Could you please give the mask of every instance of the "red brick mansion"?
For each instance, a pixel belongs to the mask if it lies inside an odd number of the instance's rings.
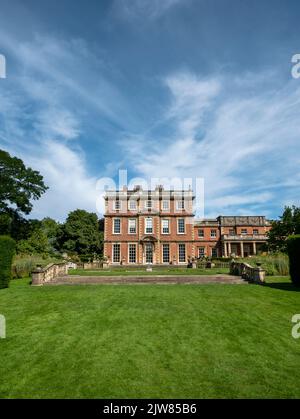
[[[124,189],[117,191],[106,191],[105,198],[105,216],[104,255],[110,264],[172,264],[177,265],[186,264],[190,258],[212,257],[247,256],[257,254],[267,238],[266,234],[270,227],[270,223],[262,216],[220,216],[215,219],[205,219],[200,221],[194,220],[193,207],[194,196],[192,190],[166,190],[162,187],[158,187],[154,190],[144,190],[138,186],[131,190]]]

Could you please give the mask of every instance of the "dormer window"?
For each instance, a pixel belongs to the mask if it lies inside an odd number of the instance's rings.
[[[178,200],[177,203],[177,210],[184,210],[185,208],[185,206],[184,199],[180,199],[182,200]]]
[[[146,209],[152,209],[152,201],[153,200],[149,199],[147,201],[146,199],[145,205]]]
[[[117,200],[114,201],[114,210],[120,210],[121,208],[121,201],[117,199]]]
[[[134,211],[137,209],[137,204],[136,200],[129,200],[129,210]]]

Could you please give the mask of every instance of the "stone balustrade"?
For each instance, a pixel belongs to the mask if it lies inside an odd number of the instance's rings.
[[[67,263],[63,262],[61,263],[56,263],[50,264],[43,268],[42,267],[38,267],[34,270],[32,272],[32,285],[42,285],[46,283],[48,283],[60,277],[66,276],[68,273],[68,267]]]
[[[238,262],[234,260],[232,260],[230,264],[230,274],[233,275],[237,275],[251,282],[260,283],[264,283],[265,281],[265,270],[260,267],[261,266],[253,267],[249,264],[244,262]]]

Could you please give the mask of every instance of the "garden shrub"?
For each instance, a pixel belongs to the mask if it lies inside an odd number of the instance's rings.
[[[290,274],[291,278],[292,281],[295,286],[300,286],[300,235],[292,235],[294,236],[289,236],[287,240],[287,248],[289,259]]]
[[[8,288],[10,280],[12,276],[11,270],[12,266],[12,261],[15,251],[15,241],[11,237],[7,236],[0,236],[0,289],[4,288]]]

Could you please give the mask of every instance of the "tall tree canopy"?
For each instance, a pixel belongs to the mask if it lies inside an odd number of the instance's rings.
[[[0,212],[7,212],[10,210],[20,212],[28,215],[32,209],[32,204],[31,200],[39,199],[44,192],[48,189],[45,185],[42,177],[39,172],[25,166],[22,160],[16,157],[12,157],[9,153],[3,150],[0,150]]]
[[[274,251],[278,251],[287,252],[287,238],[291,235],[300,234],[300,207],[293,206],[288,208],[288,206],[284,208],[284,211],[280,219],[272,222],[272,227],[268,234],[268,246],[269,250]]]
[[[102,238],[103,234],[100,230],[99,222],[96,213],[90,213],[84,210],[77,209],[77,210],[70,212],[64,224],[58,228],[57,243],[56,245],[57,249],[69,252],[74,252],[78,254],[101,254],[102,250]]]

